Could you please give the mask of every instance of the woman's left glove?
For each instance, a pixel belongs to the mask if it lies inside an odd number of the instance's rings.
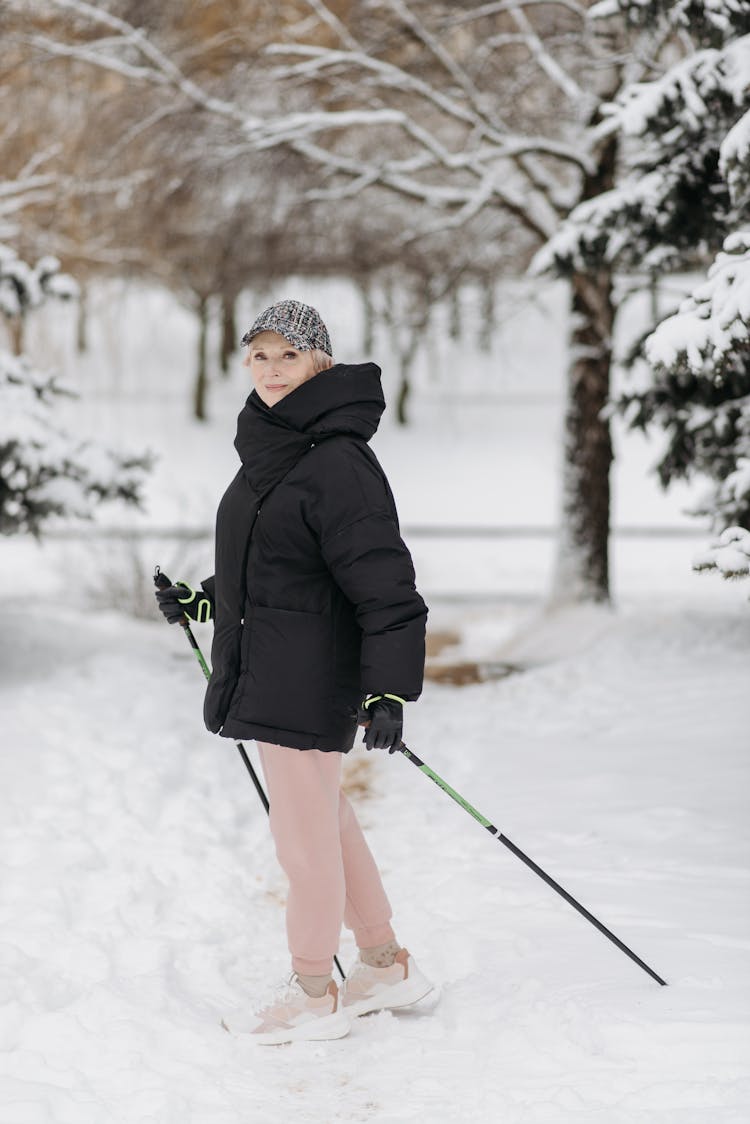
[[[403,699],[393,694],[368,695],[360,708],[358,718],[359,724],[366,727],[363,740],[368,751],[374,748],[385,749],[392,754],[398,749],[402,741],[403,721]]]

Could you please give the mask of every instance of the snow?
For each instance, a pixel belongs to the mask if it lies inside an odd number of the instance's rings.
[[[626,259],[633,248],[633,217],[637,215],[639,228],[648,222],[662,226],[669,211],[665,203],[683,171],[677,159],[670,166],[649,172],[628,175],[615,187],[577,205],[551,238],[534,254],[529,271],[533,277],[556,271],[558,264],[569,269],[586,268],[590,256],[615,265],[622,254]],[[639,269],[647,272],[668,265],[671,249],[660,244],[652,251],[644,252],[638,264]]]
[[[726,46],[726,53],[727,87],[737,104],[741,105],[747,98],[747,94],[750,87],[750,35],[745,35]]]
[[[731,197],[739,211],[746,202],[750,185],[748,175],[750,167],[750,110],[742,116],[728,132],[720,147],[720,171],[727,181]]]
[[[717,570],[725,577],[731,578],[747,576],[750,572],[750,531],[740,527],[734,526],[725,529],[708,549],[695,556],[692,567],[696,570]]]
[[[750,630],[745,588],[691,573],[684,491],[663,496],[646,473],[654,448],[616,429],[615,522],[643,532],[612,541],[618,609],[544,610],[554,541],[538,532],[556,518],[560,411],[559,305],[513,316],[499,336],[502,361],[464,350],[463,407],[457,409],[459,353],[439,338],[418,378],[415,428],[402,433],[387,420],[376,441],[396,492],[435,629],[456,629],[464,655],[522,664],[522,674],[463,688],[431,683],[407,715],[406,739],[415,752],[669,981],[661,989],[403,758],[355,751],[346,763],[352,792],[393,903],[397,933],[441,991],[411,1010],[360,1018],[346,1040],[259,1050],[221,1029],[220,1018],[245,1009],[288,972],[283,923],[284,881],[274,861],[265,815],[233,745],[207,735],[201,722],[202,675],[183,635],[155,616],[149,572],[157,561],[175,578],[209,573],[211,539],[177,543],[163,529],[177,523],[200,530],[233,466],[230,437],[242,389],[237,377],[212,385],[212,425],[202,427],[184,418],[191,327],[182,314],[149,295],[148,302],[104,307],[90,327],[95,351],[77,366],[48,320],[33,333],[37,346],[57,353],[89,394],[78,433],[151,444],[163,456],[140,524],[143,541],[52,538],[40,546],[23,537],[6,540],[0,553],[0,695],[5,753],[0,756],[0,1120],[13,1124],[203,1124],[362,1122],[497,1120],[518,1124],[744,1124],[750,1094],[747,687]],[[356,356],[352,296],[319,286],[314,292],[343,355]],[[469,540],[427,533],[435,523],[476,527]],[[482,537],[482,529],[522,524],[508,536]],[[195,633],[207,653],[212,629],[201,625]],[[346,968],[354,952],[347,933],[340,954]]]
[[[682,361],[693,371],[702,372],[707,358],[713,364],[747,341],[750,318],[750,230],[737,230],[728,235],[706,278],[681,305],[677,313],[661,322],[646,341],[645,350],[650,363],[670,369]]]
[[[594,133],[604,137],[619,129],[625,139],[632,138],[630,164],[635,170],[621,176],[617,186],[575,206],[547,243],[536,254],[531,263],[531,274],[538,276],[586,268],[597,261],[654,274],[675,269],[680,261],[668,220],[675,209],[669,198],[695,180],[695,168],[720,145],[720,171],[726,178],[736,206],[741,213],[747,182],[746,162],[750,124],[747,117],[748,89],[750,82],[750,35],[744,35],[723,47],[694,50],[651,80],[631,83],[622,89],[614,102],[602,104],[603,122],[595,127]],[[610,16],[618,4],[598,4],[590,12],[594,17]],[[727,107],[731,98],[736,114]]]
[[[664,75],[652,81],[632,84],[624,90],[618,103],[609,107],[623,132],[630,136],[640,136],[653,128],[656,120],[663,116],[667,107],[671,115],[675,116],[683,129],[689,132],[701,132],[709,109],[704,99],[713,95],[717,87],[721,88],[722,73],[721,66],[724,52],[713,49],[698,50],[670,67]]]
[[[481,1118],[533,1124],[741,1121],[750,1089],[748,1061],[746,668],[750,647],[746,608],[727,596],[723,610],[706,610],[700,598],[638,603],[602,622],[589,646],[505,681],[462,689],[432,686],[408,715],[407,740],[423,758],[670,982],[662,990],[402,759],[354,753],[351,763],[370,790],[356,802],[392,897],[399,934],[442,990],[412,1011],[359,1019],[348,1040],[262,1051],[223,1032],[219,1019],[245,1007],[286,972],[282,906],[285,885],[274,863],[263,811],[232,745],[213,741],[201,727],[201,673],[178,630],[109,613],[84,614],[51,600],[18,606],[4,598],[2,705],[7,752],[0,765],[2,804],[0,1116],[18,1123],[239,1124],[247,1120],[448,1121]],[[354,952],[348,934],[341,950],[345,966]]]
[[[743,35],[720,48],[707,48],[696,50],[672,65],[660,76],[650,81],[631,83],[618,97],[616,101],[605,105],[603,111],[627,136],[640,136],[650,131],[658,131],[658,122],[667,114],[678,120],[680,131],[703,133],[706,119],[711,113],[710,102],[718,92],[727,92],[739,108],[745,104],[750,74],[750,35]],[[591,8],[589,14],[593,18],[606,18],[614,14],[619,0],[603,0]],[[730,23],[726,20],[722,29],[725,33],[731,33]],[[683,14],[684,23],[689,27],[691,16]],[[705,13],[712,19],[710,10]]]
[[[70,299],[77,296],[79,289],[76,283],[70,276],[59,273],[60,265],[59,260],[49,255],[42,257],[33,268],[18,257],[12,249],[0,243],[0,311],[9,318],[19,314],[22,308],[33,307],[41,303],[45,294],[64,299]]]
[[[618,0],[598,0],[589,10],[589,17],[593,19],[605,19],[619,14],[621,6]]]
[[[730,129],[720,147],[720,169],[723,175],[728,178],[730,171],[731,165],[746,163],[750,149],[750,110],[740,117],[734,126]]]
[[[746,14],[745,0],[703,0],[703,10],[708,20],[712,22],[716,28],[725,34],[731,34],[734,17],[741,24]]]

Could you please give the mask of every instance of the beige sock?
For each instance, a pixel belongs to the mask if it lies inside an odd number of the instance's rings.
[[[332,979],[332,974],[320,975],[311,975],[296,973],[296,977],[305,993],[309,996],[315,998],[322,998],[326,993],[328,986]]]
[[[359,954],[362,961],[369,966],[382,968],[391,966],[395,960],[396,954],[400,951],[401,947],[395,939],[391,939],[385,943],[368,948],[359,950]]]

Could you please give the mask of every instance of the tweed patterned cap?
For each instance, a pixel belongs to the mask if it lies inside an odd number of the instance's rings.
[[[248,345],[256,336],[265,331],[272,331],[281,335],[296,348],[303,351],[319,349],[332,356],[331,342],[326,328],[318,312],[313,307],[291,299],[285,299],[267,308],[256,320],[242,338],[242,346]]]

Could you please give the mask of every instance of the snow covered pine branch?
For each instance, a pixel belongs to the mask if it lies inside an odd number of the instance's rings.
[[[23,532],[39,533],[44,523],[55,515],[89,518],[100,501],[116,499],[138,505],[143,474],[149,463],[148,457],[123,457],[93,443],[78,441],[55,425],[52,415],[55,399],[72,393],[60,385],[54,374],[37,371],[26,357],[0,349],[0,534]],[[59,272],[59,261],[45,256],[33,267],[20,259],[9,247],[0,244],[0,311],[9,323],[50,298],[71,299],[77,295],[77,286],[71,278]]]
[[[750,577],[750,531],[740,527],[728,527],[707,549],[696,556],[693,561],[693,569],[697,571],[718,571],[727,579]]]
[[[620,271],[645,275],[655,282],[668,272],[705,268],[715,254],[706,279],[640,343],[631,358],[644,357],[651,368],[652,384],[644,392],[624,394],[618,404],[632,428],[656,425],[667,432],[668,444],[656,469],[663,484],[701,474],[711,481],[693,513],[710,516],[715,531],[750,527],[750,39],[750,6],[740,0],[681,0],[677,3],[605,0],[592,8],[592,17],[622,16],[635,27],[655,17],[675,33],[671,45],[690,49],[652,81],[630,84],[608,108],[601,130],[621,133],[626,158],[617,185],[580,205],[536,259],[536,268],[565,272],[602,262]]]

